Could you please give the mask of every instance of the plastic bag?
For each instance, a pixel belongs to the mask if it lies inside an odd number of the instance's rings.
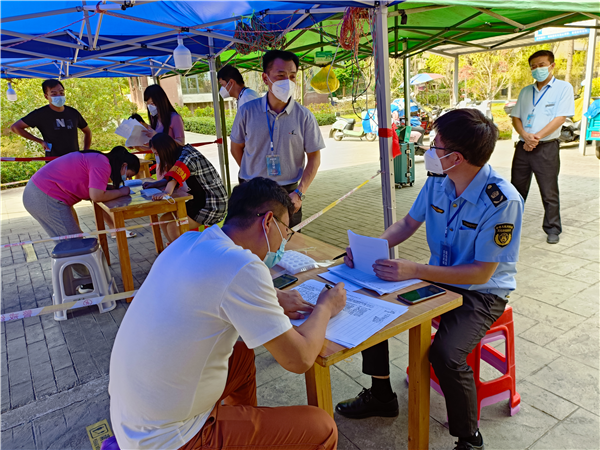
[[[323,94],[329,94],[330,92],[334,92],[340,87],[340,83],[335,74],[333,70],[330,65],[329,65],[322,68],[312,79],[310,83],[311,87],[318,93]]]

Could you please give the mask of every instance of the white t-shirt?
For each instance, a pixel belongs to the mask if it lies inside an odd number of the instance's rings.
[[[258,347],[291,329],[291,324],[278,302],[269,270],[257,256],[237,245],[216,225],[201,233],[189,232],[177,239],[157,259],[126,314],[117,335],[111,356],[109,392],[111,399],[110,411],[114,432],[121,449],[177,449],[191,440],[201,428],[224,390],[228,371],[228,361],[239,334],[249,348]]]
[[[241,94],[237,101],[237,107],[238,109],[244,104],[250,101],[257,99],[261,97],[257,92],[249,88],[245,88],[241,93]]]

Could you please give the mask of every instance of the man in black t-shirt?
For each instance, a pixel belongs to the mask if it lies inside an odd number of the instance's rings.
[[[84,151],[91,147],[92,133],[86,121],[76,109],[65,105],[65,94],[64,87],[60,81],[49,79],[41,83],[45,98],[48,100],[49,104],[33,111],[12,125],[11,130],[20,136],[38,143],[45,149],[45,156],[61,156],[79,150],[78,134],[77,129],[81,129],[84,134]],[[38,138],[27,131],[29,127],[39,128],[44,140]]]

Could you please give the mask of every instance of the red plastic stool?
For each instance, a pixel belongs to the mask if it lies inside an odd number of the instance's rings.
[[[513,311],[511,306],[507,306],[503,314],[494,324],[467,358],[467,362],[473,370],[477,392],[478,406],[478,422],[481,414],[481,408],[498,402],[507,399],[509,400],[511,417],[520,410],[520,396],[516,391],[516,376],[515,363]],[[481,381],[480,376],[480,368],[482,359],[502,373],[501,377],[488,381]],[[439,380],[430,364],[430,386],[443,396],[442,390],[439,385]],[[501,353],[489,344],[502,338],[505,342],[505,353]],[[440,318],[439,317],[432,320],[432,326],[438,330]],[[409,368],[407,368],[407,382],[408,378]],[[433,333],[432,342],[435,335]]]

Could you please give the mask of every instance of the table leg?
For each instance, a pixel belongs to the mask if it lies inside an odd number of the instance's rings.
[[[410,369],[409,386],[409,414],[408,437],[408,450],[428,449],[429,429],[430,395],[430,366],[428,355],[431,342],[431,319],[414,327],[409,330],[409,365]]]
[[[184,201],[181,201],[177,202],[177,218],[181,220],[186,218],[187,216],[187,212],[186,208],[185,203]],[[179,229],[180,235],[184,234],[185,232],[189,231],[189,227],[188,223],[183,224],[179,222]]]
[[[126,234],[126,231],[120,231],[116,233],[116,237],[118,248],[123,283],[125,292],[130,291],[134,289],[131,265]],[[117,228],[121,228],[125,226],[123,214],[120,212],[114,212],[115,226]],[[131,303],[132,296],[126,300]]]
[[[153,236],[155,245],[155,247],[157,254],[160,254],[164,249],[162,237],[161,232],[160,225],[152,225]],[[159,220],[158,215],[151,215],[150,218],[152,223],[158,222]]]
[[[144,165],[143,172],[144,179],[145,178],[151,178],[150,167],[149,165]]]
[[[98,231],[105,230],[105,225],[102,210],[100,206],[93,202],[94,213],[95,217],[96,227]],[[100,244],[108,265],[110,266],[111,262],[110,261],[110,256],[108,248],[107,238],[107,234],[100,234],[98,237]]]
[[[331,387],[330,372],[329,367],[324,367],[315,363],[311,369],[305,373],[305,377],[308,403],[309,405],[316,406],[326,411],[329,415],[333,417],[333,409]]]

